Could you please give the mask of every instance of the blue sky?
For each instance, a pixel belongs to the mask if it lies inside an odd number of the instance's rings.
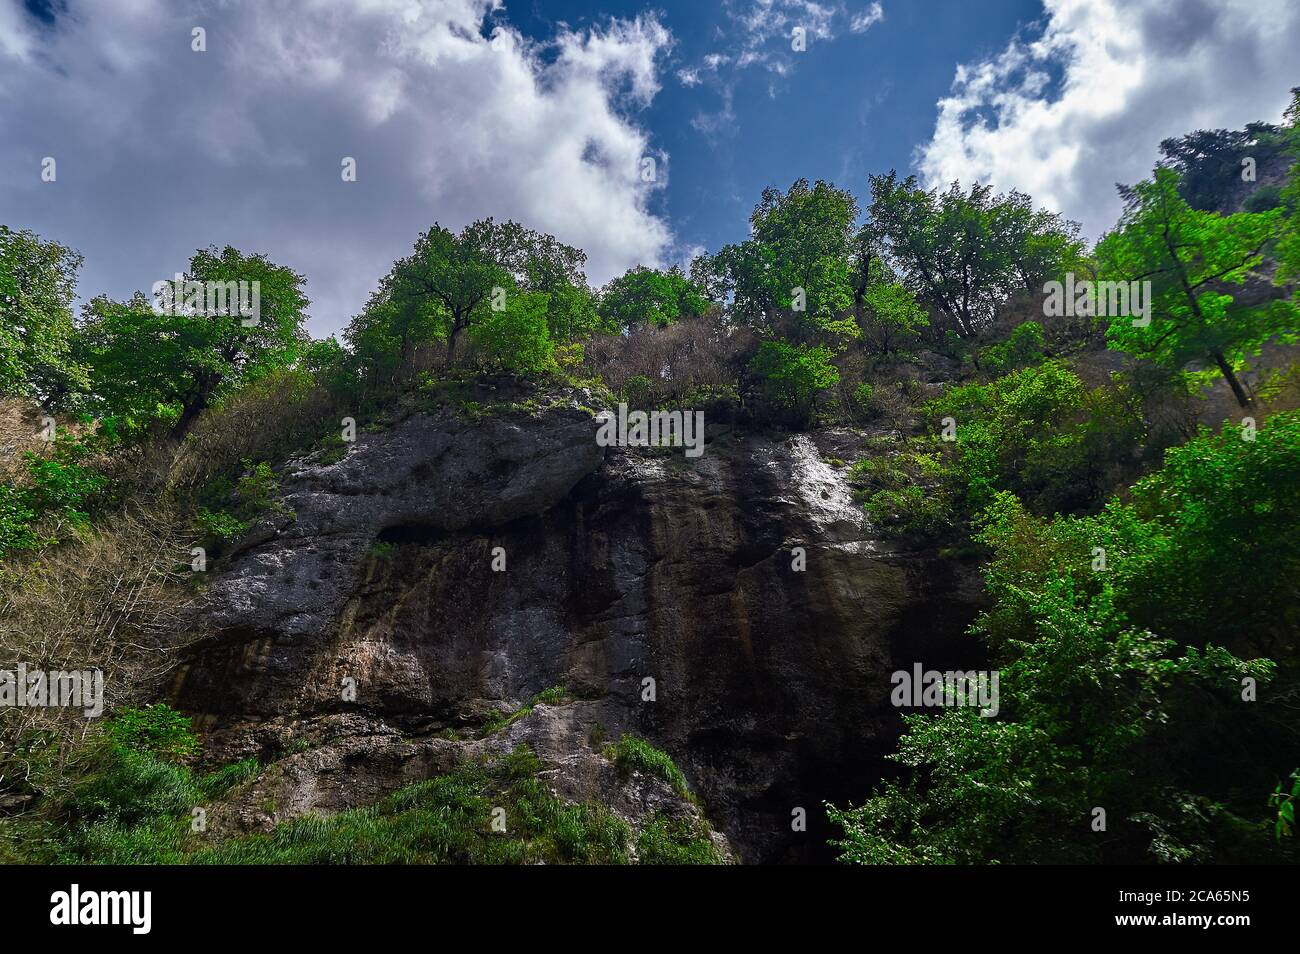
[[[884,18],[859,34],[844,29],[832,40],[811,39],[805,52],[795,55],[784,32],[762,45],[765,52],[780,53],[790,70],[782,76],[762,64],[720,70],[693,86],[684,85],[677,73],[697,67],[711,54],[734,55],[743,32],[723,4],[695,2],[657,4],[676,41],[668,58],[663,90],[638,118],[651,132],[653,145],[669,154],[668,185],[653,203],[673,224],[684,246],[713,248],[745,238],[749,215],[766,185],[784,188],[800,177],[831,180],[865,197],[867,175],[892,169],[911,170],[914,146],[927,140],[934,129],[937,101],[948,92],[957,63],[981,59],[1001,49],[1016,31],[1043,16],[1040,0],[1000,3],[946,0],[889,4]],[[539,40],[553,35],[558,22],[580,27],[593,21],[589,2],[534,2],[515,16],[520,29]],[[731,115],[716,133],[701,131],[690,122],[698,116],[723,113],[726,89],[731,89]],[[603,4],[601,13],[632,18],[647,8],[634,2]],[[869,10],[870,2],[852,5],[853,13]]]
[[[1287,0],[730,0],[721,3],[534,0],[0,0],[0,221],[73,246],[85,255],[79,294],[124,297],[182,269],[195,248],[217,243],[263,253],[307,276],[314,335],[341,331],[389,266],[434,220],[454,229],[485,215],[516,219],[588,251],[588,277],[596,286],[636,264],[669,265],[746,236],[747,219],[763,188],[823,177],[866,198],[868,174],[896,168],[934,186],[957,178],[1027,191],[1040,203],[1080,221],[1094,239],[1120,211],[1113,185],[1148,175],[1162,137],[1279,117],[1299,74],[1300,4]],[[342,158],[357,159],[358,181],[341,181]],[[659,163],[655,182],[639,176],[646,155]],[[805,29],[806,50],[790,48],[795,26]],[[39,175],[48,157],[58,163],[55,182]]]

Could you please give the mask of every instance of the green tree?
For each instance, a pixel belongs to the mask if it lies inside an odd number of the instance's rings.
[[[1111,320],[1106,333],[1112,348],[1149,358],[1164,367],[1178,371],[1194,360],[1213,361],[1243,409],[1252,402],[1235,371],[1248,354],[1255,353],[1271,338],[1289,342],[1296,341],[1296,306],[1287,300],[1271,299],[1261,303],[1239,304],[1233,292],[1262,261],[1264,246],[1279,233],[1281,210],[1224,216],[1192,209],[1178,193],[1178,175],[1170,169],[1157,169],[1153,178],[1135,186],[1118,228],[1103,238],[1096,250],[1104,281],[1150,282],[1149,322],[1124,316]]]
[[[710,304],[699,288],[676,267],[665,270],[637,266],[609,282],[601,291],[599,308],[606,321],[615,329],[632,329],[645,324],[662,327],[687,317],[704,315],[708,310]]]
[[[547,318],[551,297],[545,293],[525,291],[508,296],[505,309],[490,312],[481,323],[474,326],[471,331],[472,340],[478,345],[484,357],[499,369],[527,375],[540,373],[554,367],[554,345],[550,337]]]
[[[877,351],[887,355],[896,347],[899,341],[912,336],[928,324],[928,316],[909,289],[897,282],[887,282],[867,286],[861,297],[861,320],[868,340]]]
[[[551,237],[510,221],[498,223],[489,217],[469,224],[457,235],[436,224],[417,239],[413,253],[396,263],[370,306],[377,310],[369,322],[383,325],[389,338],[396,340],[403,360],[416,343],[433,335],[446,342],[448,361],[454,361],[457,341],[464,331],[484,322],[495,307],[500,310],[514,291],[543,292],[555,307],[565,309],[558,323],[567,334],[589,313],[570,291],[586,285],[581,270],[586,254]]]
[[[1241,183],[1242,159],[1252,159],[1257,168],[1269,166],[1286,148],[1279,127],[1266,123],[1249,123],[1243,130],[1198,130],[1183,136],[1165,139],[1160,143],[1161,163],[1178,174],[1178,191],[1193,209],[1200,211],[1219,211]]]
[[[0,393],[35,397],[56,402],[85,385],[84,371],[69,356],[74,326],[71,305],[75,294],[76,276],[82,262],[82,255],[53,241],[43,241],[29,230],[16,231],[0,224]]]
[[[308,341],[304,328],[308,301],[302,290],[304,277],[257,254],[246,255],[231,247],[199,250],[181,280],[161,283],[158,290],[171,299],[156,296],[152,303],[140,292],[124,303],[99,296],[87,305],[76,334],[75,354],[92,368],[88,409],[100,416],[121,417],[137,425],[159,417],[173,421],[172,436],[184,436],[198,415],[221,394],[294,361]],[[195,290],[233,282],[257,283],[257,315],[245,315],[232,306],[211,314],[194,295]]]
[[[856,338],[857,324],[843,316],[854,302],[854,240],[858,206],[851,193],[819,180],[813,187],[801,178],[784,193],[774,188],[766,188],[750,219],[752,238],[740,244],[724,246],[712,260],[692,272],[715,288],[724,288],[733,296],[732,313],[741,322],[759,327],[769,327],[777,313],[795,314],[803,337],[820,330]]]
[[[1295,282],[1300,278],[1300,86],[1292,90],[1293,99],[1285,114],[1286,122],[1284,133],[1287,153],[1292,160],[1288,181],[1281,192],[1281,205],[1287,216],[1276,251],[1279,266],[1276,280],[1280,285]],[[1300,300],[1300,282],[1295,289],[1295,296]]]
[[[1018,192],[996,197],[989,186],[975,184],[967,194],[956,182],[946,192],[922,190],[913,176],[901,181],[892,173],[871,177],[870,225],[909,288],[925,303],[934,308],[958,335],[969,336],[991,321],[999,306],[1015,292],[1033,292],[1074,265],[1082,253],[1083,244],[1078,238],[1079,225],[1050,212],[1033,210],[1030,198]]]

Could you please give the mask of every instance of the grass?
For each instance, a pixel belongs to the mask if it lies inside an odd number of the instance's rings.
[[[536,694],[528,704],[510,713],[497,713],[491,716],[479,730],[480,737],[486,737],[502,730],[530,714],[536,705],[543,704],[555,706],[563,704],[571,698],[564,686],[554,686]]]
[[[646,865],[714,865],[726,863],[711,841],[703,825],[686,818],[669,818],[661,814],[656,814],[648,820],[638,837],[636,848],[638,863]]]
[[[628,777],[634,772],[639,772],[659,778],[669,783],[676,793],[684,797],[691,797],[687,780],[668,754],[656,748],[643,739],[631,734],[624,734],[617,743],[606,747],[605,755],[613,760],[624,777]]]
[[[346,811],[328,818],[310,814],[281,825],[272,834],[245,836],[193,854],[188,861],[199,864],[518,864],[534,863],[627,864],[631,830],[618,816],[596,804],[569,804],[558,798],[536,777],[542,765],[530,748],[518,747],[509,755],[491,764],[467,763],[455,772],[404,788],[372,806]],[[504,808],[505,831],[493,831],[492,821],[495,808]]]
[[[198,745],[186,718],[163,705],[119,711],[86,745],[83,770],[66,795],[27,815],[0,820],[0,863],[75,864],[616,864],[705,864],[721,862],[702,823],[654,815],[638,835],[623,819],[599,803],[569,803],[556,796],[539,776],[543,764],[527,745],[491,761],[467,761],[452,772],[405,787],[374,804],[325,817],[311,813],[284,823],[271,832],[238,836],[216,844],[196,821],[214,800],[258,775],[262,768],[251,758],[202,775],[185,764]],[[617,745],[619,766],[665,777],[684,794],[685,780],[668,757],[636,737],[626,736]],[[568,696],[561,686],[535,695],[532,705],[563,702]],[[493,818],[504,819],[504,830],[494,830]]]

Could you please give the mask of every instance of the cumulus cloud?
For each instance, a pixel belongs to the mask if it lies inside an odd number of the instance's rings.
[[[636,263],[659,264],[674,243],[668,225],[649,208],[654,189],[663,188],[665,161],[635,116],[658,92],[660,60],[673,38],[654,16],[616,20],[537,43],[510,26],[499,0],[423,0],[168,2],[71,3],[49,24],[23,12],[14,0],[0,0],[0,113],[6,133],[0,140],[0,205],[7,225],[28,227],[84,252],[81,293],[124,296],[182,268],[195,248],[216,243],[261,252],[306,274],[316,335],[336,331],[360,308],[376,281],[434,219],[453,229],[483,215],[514,218],[588,251],[588,277],[598,284]],[[641,158],[658,157],[658,182],[641,181]],[[57,159],[57,182],[40,182],[41,159]],[[343,157],[356,158],[357,182],[345,183],[340,174]],[[191,50],[194,27],[206,29],[206,53]]]
[[[928,185],[942,185],[954,180],[991,182],[998,190],[1017,188],[1081,223],[1092,238],[1111,226],[1122,208],[1114,183],[1131,183],[1149,176],[1162,139],[1202,128],[1239,128],[1254,120],[1276,121],[1289,99],[1288,88],[1300,80],[1295,71],[1300,43],[1300,6],[1292,0],[1045,0],[1046,17],[1032,35],[1015,37],[1002,52],[985,61],[958,67],[950,96],[939,101],[936,128],[930,141],[918,149],[917,166]]]

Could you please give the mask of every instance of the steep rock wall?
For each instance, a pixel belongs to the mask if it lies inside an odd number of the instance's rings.
[[[282,502],[296,514],[265,521],[214,576],[207,607],[194,623],[206,633],[178,672],[173,696],[207,730],[213,757],[292,755],[280,777],[290,779],[280,815],[357,805],[479,749],[528,741],[553,768],[552,785],[570,797],[614,797],[599,754],[602,741],[633,731],[667,750],[685,771],[710,817],[747,861],[825,860],[822,802],[862,797],[883,771],[900,723],[889,701],[889,674],[919,659],[938,666],[967,663],[973,647],[959,636],[973,613],[978,589],[966,568],[928,555],[899,551],[877,537],[828,456],[852,461],[862,438],[846,431],[782,437],[712,431],[705,456],[689,460],[678,451],[597,447],[592,416],[571,397],[536,413],[513,412],[470,425],[450,414],[417,414],[382,432],[363,434],[342,462],[294,460],[285,468]],[[577,698],[564,707],[541,706],[500,733],[479,740],[473,728],[559,684]],[[809,831],[791,830],[794,809],[806,809]],[[498,546],[505,553],[505,571],[491,569]],[[347,679],[356,685],[355,701],[341,697]]]

